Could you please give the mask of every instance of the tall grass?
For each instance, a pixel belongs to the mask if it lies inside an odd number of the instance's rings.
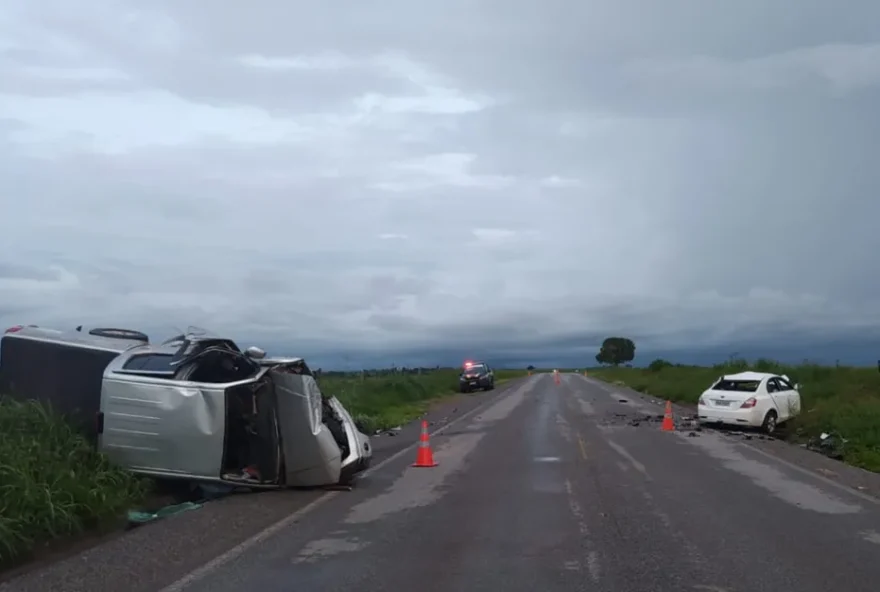
[[[622,368],[590,369],[590,375],[611,382],[620,382],[638,391],[648,393],[677,402],[696,404],[700,394],[719,376],[749,369],[787,375],[793,383],[801,383],[802,413],[791,421],[784,432],[787,438],[799,441],[816,436],[823,432],[837,432],[848,441],[844,450],[844,461],[880,473],[880,373],[875,368],[829,367],[815,364],[785,365],[769,360],[759,360],[751,365],[744,361],[736,361],[711,367],[700,367],[654,363],[650,369]]]
[[[140,501],[146,492],[145,484],[128,473],[114,467],[60,417],[44,406],[34,402],[22,403],[0,397],[0,565],[6,565],[27,555],[40,542],[94,528],[119,516],[132,505]]]
[[[336,396],[349,411],[362,429],[369,433],[403,424],[423,414],[430,401],[457,393],[459,371],[455,369],[437,369],[420,374],[406,373],[362,377],[358,374],[322,376],[319,381],[322,391]],[[495,370],[496,386],[515,377],[526,375],[526,371],[508,370]]]

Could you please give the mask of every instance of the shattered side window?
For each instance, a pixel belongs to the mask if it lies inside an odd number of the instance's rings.
[[[125,362],[123,369],[131,371],[152,372],[172,372],[171,363],[173,356],[169,354],[143,354],[141,355],[135,355]]]
[[[720,391],[749,392],[756,392],[760,385],[760,381],[729,380],[721,379],[713,388],[713,390]]]

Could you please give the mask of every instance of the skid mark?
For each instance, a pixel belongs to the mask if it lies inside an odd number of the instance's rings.
[[[596,413],[593,405],[591,402],[583,400],[582,398],[578,397],[577,399],[580,409],[582,413],[588,416],[595,416]]]
[[[559,431],[563,438],[564,439],[569,442],[573,441],[573,437],[571,428],[569,422],[560,414],[556,414],[556,424]]]
[[[611,386],[603,381],[582,376],[578,377],[588,384],[601,390],[607,392],[611,392]]]
[[[848,503],[814,486],[791,478],[776,468],[762,462],[748,458],[736,450],[733,444],[724,441],[717,434],[706,433],[700,438],[689,438],[685,441],[702,449],[714,458],[722,461],[723,466],[749,478],[757,485],[765,489],[778,498],[790,504],[803,509],[826,514],[848,514],[861,512],[862,508],[858,505]]]
[[[630,408],[634,411],[649,414],[653,413],[652,409],[648,408],[643,400],[624,395],[622,393],[612,390],[606,390],[606,393],[613,401],[621,406],[625,406]]]
[[[465,433],[453,436],[433,453],[438,466],[431,468],[418,468],[408,467],[400,477],[384,492],[354,506],[349,513],[345,521],[350,524],[371,522],[399,511],[428,505],[434,502],[442,496],[441,487],[450,476],[464,468],[466,459],[483,437],[484,433]]]
[[[861,533],[864,540],[880,545],[880,533],[873,531],[865,531]]]
[[[368,545],[355,538],[346,539],[342,538],[327,538],[309,542],[300,552],[294,560],[294,564],[307,563],[313,563],[326,558],[343,553],[359,551]]]
[[[484,425],[488,423],[493,423],[507,418],[524,400],[526,392],[532,389],[533,384],[527,384],[518,388],[513,392],[508,395],[503,397],[478,415],[473,424],[480,425]]]
[[[643,490],[643,496],[647,505],[651,511],[660,521],[664,526],[666,530],[681,546],[685,551],[692,564],[698,567],[708,565],[704,558],[701,554],[696,546],[679,530],[674,525],[669,515],[658,507],[652,494],[648,490]]]
[[[645,466],[636,459],[624,448],[618,444],[606,438],[607,442],[612,449],[625,459],[640,473],[649,481],[652,480]]]

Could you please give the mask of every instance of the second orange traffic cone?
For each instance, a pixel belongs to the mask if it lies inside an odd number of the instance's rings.
[[[661,427],[661,431],[674,431],[675,428],[674,423],[672,406],[671,401],[667,400],[664,415],[663,421]]]
[[[435,462],[429,440],[428,427],[427,421],[423,420],[416,462],[411,466],[415,467],[426,468],[435,467],[439,464]]]

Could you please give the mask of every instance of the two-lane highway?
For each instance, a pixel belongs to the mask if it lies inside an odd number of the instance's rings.
[[[657,413],[657,408],[633,395],[622,396],[613,388],[576,375],[564,375],[559,385],[546,375],[533,377],[431,440],[439,467],[411,468],[414,455],[403,455],[369,474],[354,492],[335,496],[290,527],[243,548],[166,590],[237,591],[246,587],[265,591],[389,591],[416,589],[431,592],[568,590],[753,592],[791,590],[802,592],[876,591],[880,585],[880,509],[875,500],[815,478],[716,433],[665,433],[657,423],[630,421],[642,412]]]

